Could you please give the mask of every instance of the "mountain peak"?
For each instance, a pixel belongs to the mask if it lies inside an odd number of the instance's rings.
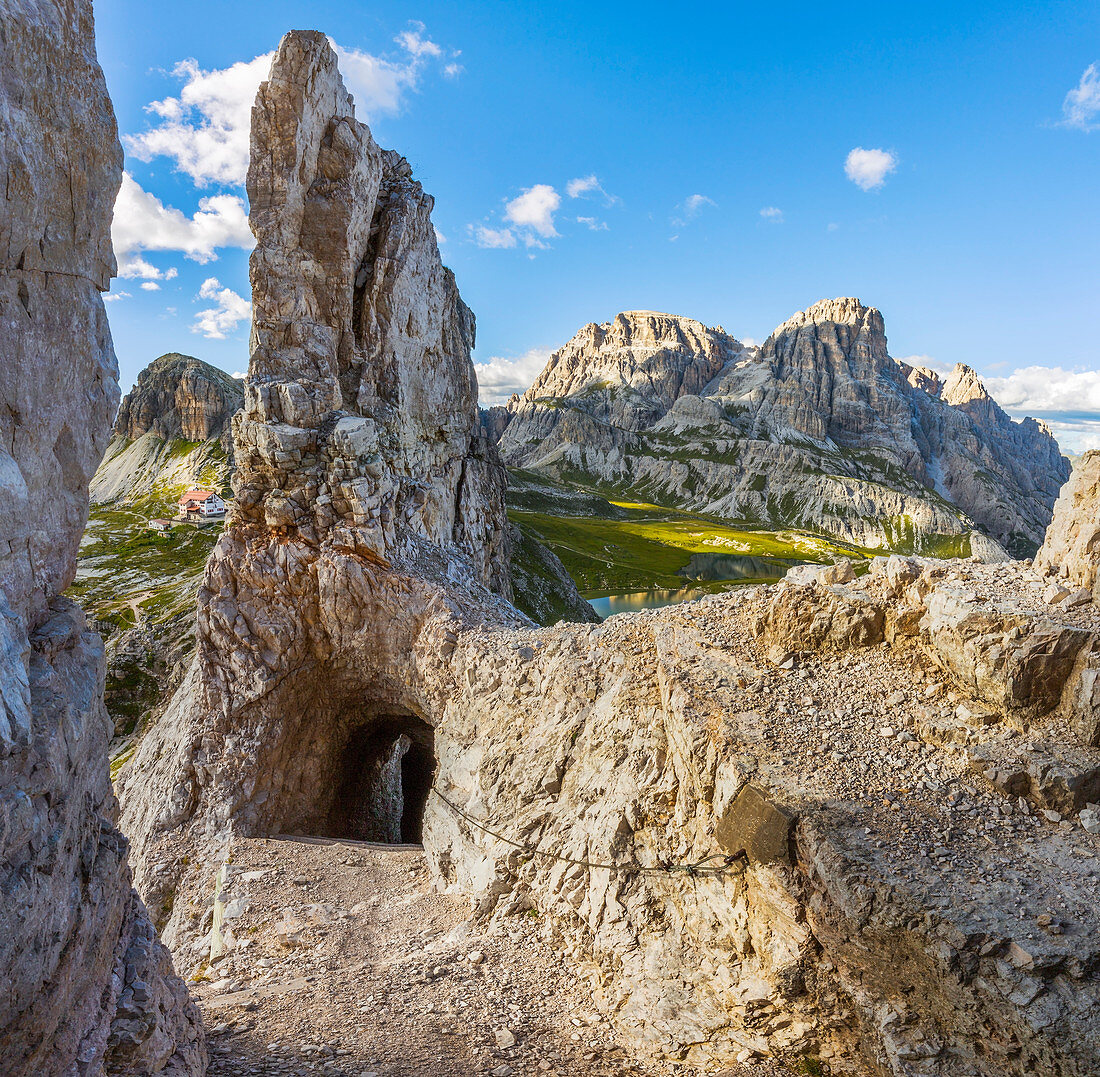
[[[985,401],[991,399],[980,377],[974,369],[964,363],[957,363],[951,372],[943,382],[940,395],[946,403],[956,406],[974,401]]]
[[[244,384],[225,372],[193,356],[171,352],[160,356],[139,374],[134,386],[121,402],[112,433],[131,441],[151,432],[166,440],[181,438],[190,441],[205,441],[221,434],[231,415],[242,405]]]

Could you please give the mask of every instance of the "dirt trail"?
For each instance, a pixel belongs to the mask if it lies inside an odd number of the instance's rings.
[[[527,914],[490,929],[470,924],[467,904],[434,891],[419,847],[254,839],[235,843],[225,896],[226,925],[236,941],[227,955],[210,968],[207,980],[192,985],[211,1036],[211,1077],[314,1074],[348,1077],[466,1077],[470,1075],[634,1075],[653,1077],[696,1072],[673,1062],[637,1062],[598,1013],[572,959],[539,940],[539,922]],[[767,1077],[784,1072],[766,1065],[723,1070],[730,1077]]]

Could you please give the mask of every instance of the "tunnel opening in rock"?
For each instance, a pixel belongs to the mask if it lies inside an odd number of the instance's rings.
[[[436,768],[433,729],[416,716],[390,715],[351,728],[334,772],[335,787],[325,830],[327,836],[393,844],[421,842],[424,815]]]

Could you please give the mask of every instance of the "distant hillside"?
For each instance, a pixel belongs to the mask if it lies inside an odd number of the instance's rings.
[[[203,485],[227,493],[232,466],[230,420],[243,403],[243,383],[197,358],[171,352],[158,358],[140,373],[133,388],[120,405],[107,452],[91,484],[92,504],[119,502],[132,504],[146,500],[167,506],[188,486]]]
[[[1014,422],[994,402],[973,370],[960,364],[947,379],[900,363],[889,357],[882,315],[854,298],[821,301],[778,327],[761,347],[746,346],[722,330],[682,317],[645,311],[623,312],[607,324],[589,324],[553,356],[528,392],[486,413],[485,426],[509,466],[606,494],[753,525],[808,530],[861,546],[938,554],[997,553],[994,544],[971,534],[976,529],[1017,556],[1028,556],[1038,547],[1069,466],[1046,425],[1033,419]]]

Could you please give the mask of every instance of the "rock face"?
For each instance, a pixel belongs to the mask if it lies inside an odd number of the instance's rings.
[[[195,357],[170,352],[159,357],[139,374],[133,389],[122,399],[111,435],[134,441],[151,431],[163,440],[181,439],[196,442],[221,437],[228,429],[228,421],[240,406],[243,398],[241,382]]]
[[[0,582],[0,886],[5,896],[0,911],[0,1057],[5,1075],[201,1073],[206,1063],[198,1019],[141,902],[131,888],[126,841],[113,824],[117,808],[106,767],[109,723],[103,704],[103,647],[74,604],[59,595],[74,577],[76,552],[87,511],[89,481],[102,452],[117,396],[117,369],[101,296],[115,270],[108,230],[123,163],[111,106],[95,55],[91,0],[31,4],[0,2],[0,159],[6,179],[6,198],[0,202],[0,358]]]
[[[452,273],[441,264],[430,218],[433,201],[412,178],[408,163],[395,152],[379,150],[366,127],[357,122],[331,53],[319,59],[320,35],[291,35],[285,41],[254,108],[248,191],[257,246],[250,263],[253,292],[253,343],[244,409],[237,422],[237,521],[285,531],[313,544],[327,537],[377,559],[413,553],[418,538],[433,544],[453,544],[474,562],[479,579],[496,590],[507,591],[502,468],[481,432],[470,351],[474,341],[474,317],[459,296]],[[292,135],[285,130],[284,110],[296,118]],[[321,81],[315,85],[304,80],[306,71]]]
[[[1100,451],[1093,450],[1082,455],[1062,490],[1054,508],[1053,518],[1036,559],[1036,568],[1059,575],[1079,588],[1086,588],[1098,596],[1100,560]]]
[[[106,453],[91,482],[92,503],[124,501],[132,504],[158,498],[162,513],[185,488],[198,484],[221,489],[228,484],[233,468],[230,420],[243,402],[243,383],[214,367],[193,357],[172,353],[161,356],[141,372],[131,392],[121,402]]]
[[[171,904],[175,868],[151,851],[178,840],[181,822],[210,840],[221,834],[324,828],[345,794],[332,782],[351,743],[392,780],[396,743],[424,739],[406,688],[422,632],[445,649],[449,638],[433,636],[461,606],[490,609],[505,624],[525,621],[507,602],[508,560],[502,465],[481,431],[470,352],[475,324],[440,260],[427,197],[399,155],[379,149],[354,111],[324,34],[295,31],[284,38],[254,107],[248,191],[257,246],[252,258],[253,348],[243,410],[234,419],[237,497],[227,529],[214,549],[200,589],[196,655],[187,678],[159,723],[143,740],[122,782],[125,821],[143,863],[142,890],[159,909]],[[222,769],[211,737],[257,755],[246,773]],[[177,940],[187,920],[177,903],[167,934]]]
[[[193,967],[239,946],[226,908],[239,841],[283,832],[350,838],[421,838],[436,876],[488,919],[536,910],[547,936],[598,983],[601,1004],[637,1047],[701,1065],[767,1056],[804,1069],[898,1077],[1019,1077],[1038,1072],[1084,1077],[1100,1067],[1100,929],[1089,871],[1098,841],[1085,826],[1046,824],[1058,796],[1070,816],[1093,791],[1095,749],[1059,753],[1059,702],[1074,685],[1097,613],[1075,605],[1049,627],[1019,597],[1044,584],[1017,565],[957,567],[884,558],[862,582],[843,564],[814,577],[591,624],[534,630],[489,586],[500,579],[504,524],[497,471],[468,393],[468,315],[440,266],[422,192],[354,119],[325,37],[296,31],[283,39],[254,110],[250,196],[259,245],[252,266],[257,330],[244,411],[236,423],[240,506],[208,564],[199,599],[198,649],[186,681],[121,776],[123,808],[146,900],[167,918],[166,938]],[[659,361],[687,386],[714,376],[682,357]],[[1014,586],[988,632],[977,595]],[[875,349],[873,319],[843,345],[855,359]],[[411,460],[434,461],[430,484],[412,487]],[[852,402],[849,423],[880,421]]]
[[[1035,551],[1068,468],[1047,428],[1031,419],[1016,424],[989,398],[973,371],[960,365],[944,384],[930,371],[914,370],[889,358],[881,313],[852,298],[823,301],[783,323],[759,349],[687,318],[628,311],[607,324],[587,326],[551,359],[530,390],[507,405],[509,416],[489,415],[506,463],[569,481],[603,483],[645,500],[734,519],[816,529],[865,546],[967,553],[966,537],[974,525],[1019,556]]]

